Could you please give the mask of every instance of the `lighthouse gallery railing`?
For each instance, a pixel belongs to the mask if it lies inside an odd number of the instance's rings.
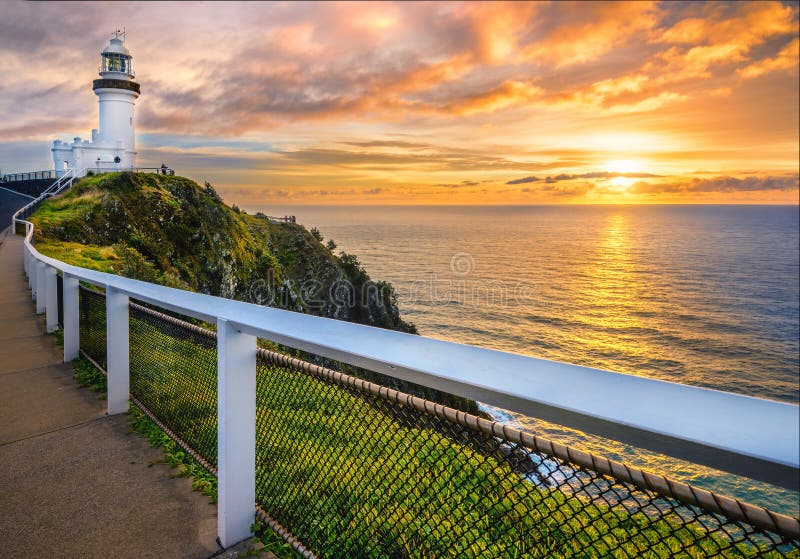
[[[551,362],[192,293],[71,266],[38,253],[32,244],[33,225],[26,221],[25,266],[39,311],[47,314],[48,329],[58,327],[57,271],[61,271],[65,360],[75,359],[81,350],[108,371],[108,413],[122,413],[128,410],[129,395],[219,479],[219,537],[226,546],[249,535],[255,501],[259,516],[307,556],[361,557],[672,556],[795,556],[800,546],[798,520],[588,454],[307,361],[256,347],[257,337],[312,355],[320,362],[354,366],[524,413],[560,417],[564,424],[585,427],[586,421],[596,421],[593,430],[630,440],[650,433],[652,446],[676,454],[696,452],[696,461],[718,465],[719,456],[730,458],[730,470],[750,469],[752,476],[789,486],[797,476],[798,408],[791,405]],[[153,308],[216,324],[214,333]],[[105,289],[104,295],[78,287],[79,280]],[[684,453],[672,452],[676,441],[683,443]]]

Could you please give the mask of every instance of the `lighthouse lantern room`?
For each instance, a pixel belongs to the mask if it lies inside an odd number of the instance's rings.
[[[74,169],[78,176],[84,176],[88,171],[101,172],[130,169],[135,166],[134,105],[140,93],[140,85],[134,81],[133,58],[124,43],[125,32],[116,31],[101,54],[100,78],[93,81],[93,89],[99,100],[99,128],[92,130],[91,140],[75,137],[72,142],[54,141],[52,151],[56,172],[60,176],[70,169]]]

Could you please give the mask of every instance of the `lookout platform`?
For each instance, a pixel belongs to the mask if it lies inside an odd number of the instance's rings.
[[[72,377],[72,366],[64,363],[54,337],[46,335],[42,319],[37,316],[22,271],[22,238],[10,234],[0,247],[0,437],[0,539],[5,557],[146,557],[205,558],[219,555],[221,550],[216,542],[216,508],[207,498],[192,490],[189,479],[170,477],[170,467],[150,465],[163,454],[138,435],[130,433],[126,415],[107,416],[105,403],[97,394],[79,387]]]

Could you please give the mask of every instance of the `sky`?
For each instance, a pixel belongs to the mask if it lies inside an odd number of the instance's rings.
[[[320,204],[798,203],[799,134],[798,113],[798,3],[763,2],[393,3],[27,3],[3,2],[0,24],[0,168],[4,173],[52,168],[51,140],[88,137],[97,124],[97,101],[92,91],[102,50],[115,29],[124,27],[142,94],[137,103],[135,120],[140,166],[168,164],[179,174],[214,184],[228,202],[247,208]]]

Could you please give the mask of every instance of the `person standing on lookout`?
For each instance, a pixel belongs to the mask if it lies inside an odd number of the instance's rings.
[[[167,166],[163,163],[162,162],[161,171],[163,175],[166,175],[167,173]]]

